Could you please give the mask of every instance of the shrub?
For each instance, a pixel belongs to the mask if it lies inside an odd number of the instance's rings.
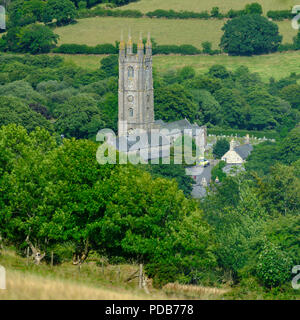
[[[269,242],[266,242],[259,256],[258,260],[258,264],[256,268],[256,274],[258,278],[265,286],[270,288],[276,286],[282,285],[284,283],[289,280],[290,276],[292,262],[285,252],[281,251],[279,247],[276,246]]]
[[[275,20],[280,21],[286,19],[292,19],[294,16],[295,15],[291,13],[291,10],[282,10],[280,11],[268,11],[267,13],[267,17],[272,19]]]
[[[54,49],[53,52],[57,53],[72,54],[114,54],[118,53],[118,50],[114,45],[110,44],[100,44],[94,47],[86,46],[88,45],[70,44],[63,44],[59,47]]]
[[[245,13],[248,14],[257,14],[261,15],[263,12],[262,6],[258,3],[250,3],[252,4],[247,4],[245,7]]]

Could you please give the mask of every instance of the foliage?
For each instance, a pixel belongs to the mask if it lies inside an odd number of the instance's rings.
[[[47,23],[48,22],[52,22],[53,19],[56,19],[58,25],[64,25],[69,23],[74,20],[74,19],[76,15],[76,10],[75,6],[73,2],[69,0],[47,0],[43,14],[43,21]]]
[[[53,32],[49,27],[41,25],[36,24],[30,25],[23,27],[18,35],[18,41],[19,39],[18,45],[20,52],[28,52],[33,54],[42,53],[46,53],[50,52],[50,49],[54,47],[59,37],[55,34]]]
[[[256,271],[258,278],[262,281],[264,285],[268,287],[272,287],[281,285],[285,282],[290,279],[290,271],[292,267],[291,260],[286,254],[286,253],[282,251],[276,246],[271,243],[266,243],[263,248],[258,258],[258,263]]]
[[[228,151],[230,146],[229,143],[227,139],[223,138],[224,139],[219,139],[213,147],[213,154],[217,159],[221,159],[222,156]]]
[[[221,39],[220,45],[223,50],[231,55],[246,55],[261,54],[275,52],[282,40],[282,38],[279,34],[277,25],[267,20],[266,18],[259,15],[250,14],[245,16],[232,19],[225,24],[222,29],[224,33]]]
[[[167,121],[171,121],[180,120],[186,118],[190,119],[190,121],[193,121],[196,107],[192,100],[192,96],[190,94],[183,86],[176,84],[161,88],[156,89],[155,101],[155,114],[157,118]]]

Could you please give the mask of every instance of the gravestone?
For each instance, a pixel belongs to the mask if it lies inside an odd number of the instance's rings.
[[[5,30],[6,28],[5,14],[5,10],[4,6],[0,6],[0,29]]]
[[[5,290],[6,288],[6,271],[4,267],[2,266],[0,266],[0,290]]]

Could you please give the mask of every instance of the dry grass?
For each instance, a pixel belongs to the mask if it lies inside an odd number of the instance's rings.
[[[148,287],[150,293],[146,295],[145,291],[138,288],[138,278],[128,282],[124,281],[137,270],[138,266],[130,264],[116,265],[110,265],[98,266],[94,260],[84,264],[79,272],[78,268],[70,263],[66,263],[52,268],[44,263],[39,266],[31,264],[26,266],[26,259],[17,256],[13,250],[4,250],[0,256],[0,264],[6,268],[7,274],[7,290],[0,290],[0,300],[30,300],[34,299],[43,300],[139,300],[155,299],[158,300],[176,299],[180,300],[185,299],[217,299],[221,296],[218,288],[215,294],[209,288],[205,292],[204,287],[192,294],[189,292],[181,291],[175,287],[173,289],[159,290],[152,287],[151,279],[147,279]]]
[[[79,300],[77,299],[86,300],[130,300],[149,299],[149,297],[142,293],[127,292],[123,289],[114,290],[110,289],[94,287],[80,283],[73,282],[68,280],[46,278],[41,276],[34,275],[16,271],[9,270],[7,273],[7,290],[0,290],[0,300],[18,300],[22,299],[29,300],[35,299],[44,300]]]
[[[190,285],[181,285],[177,283],[171,283],[169,284],[168,284],[163,287],[163,291],[166,292],[174,294],[177,293],[184,294],[191,297],[196,297],[200,299],[214,299],[219,298],[226,293],[227,293],[231,290],[225,289],[214,288],[198,286]]]
[[[156,9],[164,9],[166,10],[171,9],[179,11],[182,10],[186,10],[198,12],[206,10],[209,11],[214,7],[219,7],[222,12],[226,12],[230,9],[236,9],[236,10],[244,8],[247,3],[257,2],[261,4],[265,12],[269,10],[279,10],[290,9],[290,7],[294,5],[299,4],[299,1],[293,0],[257,0],[253,1],[249,0],[211,0],[207,1],[201,0],[142,0],[132,3],[128,5],[120,8],[125,9],[136,9],[145,12],[152,11]]]
[[[223,31],[221,29],[225,21],[212,19],[208,20],[176,20],[158,19],[140,18],[136,19],[132,18],[94,17],[93,18],[81,19],[77,23],[63,27],[56,28],[55,31],[60,37],[59,44],[68,43],[84,44],[92,46],[103,43],[114,43],[120,39],[121,30],[123,29],[125,34],[130,27],[134,40],[137,40],[141,30],[145,34],[149,31],[158,44],[191,44],[201,49],[202,42],[208,41],[212,42],[214,48],[218,48]],[[293,38],[298,32],[292,28],[290,21],[283,21],[278,23],[280,32],[283,36],[283,42],[291,43]]]

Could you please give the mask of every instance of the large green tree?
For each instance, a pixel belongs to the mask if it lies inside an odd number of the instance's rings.
[[[269,19],[257,14],[249,14],[244,16],[238,17],[228,21],[223,27],[224,34],[222,36],[220,45],[223,50],[231,55],[248,55],[261,54],[275,52],[282,40],[282,37],[279,33],[278,26],[274,23],[267,20]]]

